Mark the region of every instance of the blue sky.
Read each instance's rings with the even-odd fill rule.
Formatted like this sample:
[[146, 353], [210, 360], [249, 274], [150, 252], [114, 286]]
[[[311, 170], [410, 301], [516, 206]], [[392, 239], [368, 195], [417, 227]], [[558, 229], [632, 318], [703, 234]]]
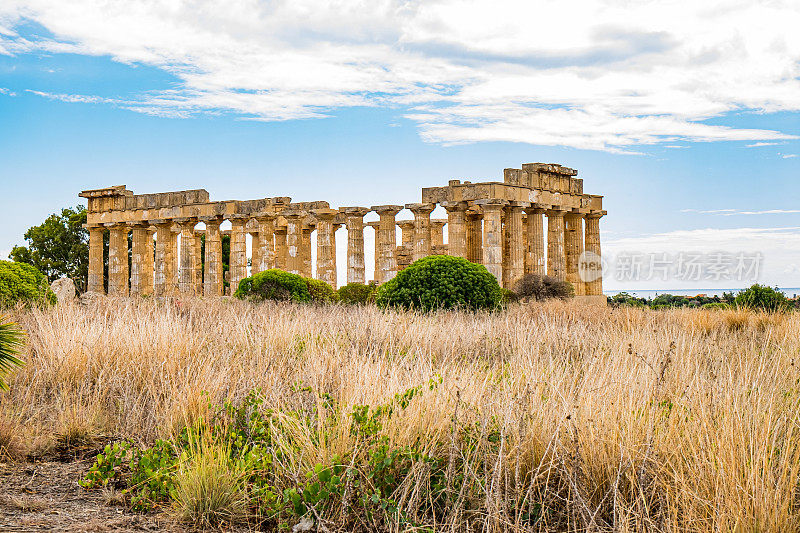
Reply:
[[[714, 252], [762, 254], [758, 281], [788, 287], [800, 287], [800, 113], [800, 9], [788, 3], [709, 2], [705, 10], [677, 0], [634, 9], [617, 2], [584, 2], [584, 10], [567, 10], [557, 2], [479, 2], [342, 2], [334, 8], [312, 2], [138, 3], [119, 5], [83, 0], [68, 3], [14, 0], [0, 7], [0, 139], [0, 256], [22, 241], [23, 231], [64, 206], [77, 204], [79, 190], [123, 183], [138, 193], [205, 187], [214, 199], [290, 196], [299, 201], [325, 199], [335, 206], [419, 202], [421, 187], [445, 184], [449, 179], [501, 179], [502, 169], [528, 162], [556, 162], [578, 169], [587, 192], [604, 195], [608, 216], [601, 221], [604, 249], [609, 262], [605, 288], [737, 287], [748, 283], [705, 276], [701, 279], [632, 279], [624, 265], [666, 253], [673, 263], [681, 253], [701, 254], [707, 262]], [[552, 20], [553, 25], [524, 32], [531, 17]]]

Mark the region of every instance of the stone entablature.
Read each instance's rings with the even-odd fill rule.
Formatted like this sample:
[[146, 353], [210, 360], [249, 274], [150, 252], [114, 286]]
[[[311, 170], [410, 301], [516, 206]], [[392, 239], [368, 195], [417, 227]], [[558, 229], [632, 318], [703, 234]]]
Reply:
[[[452, 180], [445, 187], [422, 188], [422, 203], [332, 209], [327, 201], [293, 202], [288, 196], [248, 200], [211, 201], [204, 189], [136, 195], [123, 185], [84, 191], [79, 196], [88, 199], [87, 225], [90, 236], [89, 291], [104, 292], [103, 233], [109, 231], [108, 293], [118, 295], [158, 295], [187, 294], [222, 295], [223, 287], [221, 236], [228, 234], [231, 239], [228, 280], [234, 289], [242, 278], [273, 267], [326, 281], [336, 288], [336, 231], [343, 226], [347, 229], [347, 282], [365, 282], [364, 227], [375, 233], [375, 280], [383, 284], [416, 259], [433, 254], [452, 254], [483, 264], [507, 288], [526, 273], [546, 274], [573, 283], [577, 295], [601, 296], [599, 218], [603, 216], [602, 196], [583, 193], [583, 180], [575, 177], [578, 171], [555, 164], [530, 163], [519, 169], [504, 169], [504, 182], [479, 182]], [[447, 210], [447, 219], [430, 218], [437, 205]], [[311, 233], [317, 236], [317, 261], [312, 265]], [[380, 220], [364, 223], [364, 216], [373, 211]], [[395, 217], [405, 209], [414, 217], [399, 220]], [[219, 228], [224, 221], [230, 221], [230, 231]], [[201, 257], [201, 238], [205, 239], [205, 257]], [[128, 236], [132, 231], [132, 248], [128, 251]], [[247, 250], [247, 234], [251, 242], [249, 257]], [[131, 267], [125, 258], [131, 253]]]

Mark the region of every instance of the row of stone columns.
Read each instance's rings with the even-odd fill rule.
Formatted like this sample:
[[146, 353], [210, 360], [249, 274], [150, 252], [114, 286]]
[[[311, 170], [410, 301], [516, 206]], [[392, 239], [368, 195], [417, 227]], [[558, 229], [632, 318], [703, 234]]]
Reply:
[[[580, 259], [585, 250], [600, 257], [599, 219], [603, 214], [581, 214], [557, 208], [546, 208], [526, 203], [487, 199], [474, 202], [442, 202], [448, 214], [448, 240], [447, 253], [481, 263], [507, 288], [526, 273], [550, 276], [573, 283], [577, 294], [602, 294], [602, 280], [598, 274], [588, 282], [582, 281]], [[370, 207], [347, 207], [339, 209], [285, 210], [279, 214], [286, 219], [286, 227], [275, 226], [276, 213], [228, 216], [231, 226], [229, 282], [233, 292], [247, 275], [246, 234], [250, 233], [252, 240], [252, 274], [272, 268], [278, 268], [308, 277], [312, 277], [311, 232], [317, 230], [317, 278], [335, 286], [337, 278], [335, 232], [343, 223], [347, 229], [347, 283], [364, 283], [366, 279], [364, 251], [364, 228], [366, 224], [375, 228], [375, 281], [385, 284], [398, 272], [396, 233], [396, 216], [404, 207], [397, 204]], [[218, 295], [223, 293], [223, 268], [221, 226], [224, 217], [214, 216], [109, 225], [109, 293], [117, 295], [168, 295], [172, 293]], [[414, 216], [413, 221], [400, 221], [403, 243], [415, 261], [443, 248], [442, 222], [430, 219], [435, 204], [405, 204]], [[89, 291], [103, 291], [103, 226], [90, 227]], [[195, 227], [200, 221], [205, 224], [205, 257], [201, 258], [201, 239]], [[378, 221], [365, 224], [364, 216], [373, 210], [379, 215]], [[128, 272], [128, 230], [132, 232], [131, 268]], [[546, 255], [543, 216], [547, 218]], [[176, 232], [175, 224], [180, 228], [180, 251]], [[154, 230], [156, 235], [154, 254], [152, 245]], [[589, 266], [599, 270], [599, 263]]]

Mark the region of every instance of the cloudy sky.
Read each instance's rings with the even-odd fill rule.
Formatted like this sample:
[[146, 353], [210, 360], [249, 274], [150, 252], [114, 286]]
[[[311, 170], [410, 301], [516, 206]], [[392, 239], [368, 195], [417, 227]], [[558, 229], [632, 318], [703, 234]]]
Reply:
[[445, 184], [448, 179], [500, 179], [503, 168], [530, 162], [556, 162], [578, 169], [587, 192], [603, 194], [608, 215], [601, 222], [608, 265], [605, 288], [737, 287], [746, 283], [704, 270], [699, 280], [678, 275], [630, 277], [630, 264], [670, 261], [679, 271], [683, 254], [694, 253], [707, 266], [723, 251], [728, 261], [741, 261], [741, 254], [759, 254], [758, 281], [785, 287], [800, 287], [800, 5], [796, 0], [520, 1], [271, 1], [3, 0], [0, 4], [0, 130], [0, 256], [20, 243], [25, 229], [63, 206], [76, 204], [79, 190], [122, 183], [138, 193], [205, 187], [215, 199], [291, 196], [297, 200], [327, 199], [334, 206], [419, 202], [420, 187]]

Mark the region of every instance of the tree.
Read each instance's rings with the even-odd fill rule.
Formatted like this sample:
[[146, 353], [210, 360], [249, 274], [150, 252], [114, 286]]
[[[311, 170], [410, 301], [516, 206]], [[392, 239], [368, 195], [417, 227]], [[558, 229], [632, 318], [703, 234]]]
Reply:
[[15, 246], [9, 256], [12, 261], [30, 264], [46, 275], [50, 282], [63, 276], [71, 278], [80, 292], [85, 292], [88, 274], [88, 231], [83, 227], [87, 220], [86, 208], [82, 206], [62, 209], [61, 214], [52, 214], [40, 225], [31, 228], [23, 235], [29, 246]]
[[783, 311], [790, 307], [790, 303], [784, 294], [779, 291], [777, 287], [773, 289], [765, 285], [755, 284], [750, 287], [739, 292], [735, 299], [735, 304], [740, 307], [753, 309], [757, 309], [774, 312]]

